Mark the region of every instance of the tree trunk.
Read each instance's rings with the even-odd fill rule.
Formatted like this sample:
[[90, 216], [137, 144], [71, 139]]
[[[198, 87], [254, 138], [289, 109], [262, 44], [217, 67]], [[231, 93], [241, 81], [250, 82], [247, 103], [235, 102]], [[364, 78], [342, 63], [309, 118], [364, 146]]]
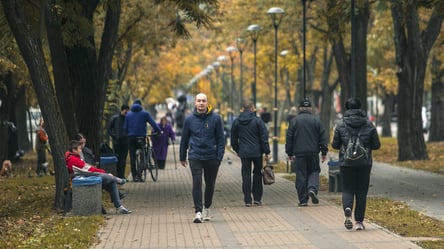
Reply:
[[331, 74], [331, 70], [333, 62], [333, 53], [329, 54], [327, 46], [324, 46], [323, 57], [323, 69], [321, 81], [322, 90], [321, 95], [321, 107], [320, 118], [326, 130], [326, 137], [330, 139], [330, 134], [333, 123], [331, 122], [331, 118], [333, 110], [333, 95], [334, 91], [333, 91], [336, 87], [338, 81], [330, 86], [329, 79]]
[[384, 112], [382, 116], [382, 132], [381, 136], [384, 137], [391, 137], [392, 135], [391, 128], [392, 116], [395, 99], [395, 95], [392, 93], [385, 95], [384, 104]]
[[413, 160], [421, 160], [428, 159], [422, 128], [421, 111], [423, 103], [424, 80], [427, 61], [431, 48], [438, 37], [443, 19], [442, 15], [438, 14], [435, 6], [426, 28], [422, 32], [419, 25], [418, 8], [413, 2], [398, 0], [391, 0], [391, 9], [394, 28], [394, 40], [396, 52], [396, 62], [399, 69], [397, 73], [398, 81], [398, 131], [397, 135], [398, 139], [398, 161]]
[[370, 12], [368, 0], [363, 5], [358, 7], [357, 15], [355, 15], [356, 27], [356, 43], [355, 45], [357, 49], [355, 51], [355, 63], [356, 83], [356, 97], [360, 98], [362, 103], [362, 109], [367, 111], [367, 30], [369, 19]]
[[69, 75], [69, 70], [65, 50], [65, 45], [63, 44], [63, 40], [59, 17], [57, 11], [55, 10], [56, 0], [49, 0], [45, 5], [45, 22], [47, 29], [48, 42], [51, 54], [51, 59], [53, 67], [53, 72], [57, 97], [57, 98], [62, 110], [64, 110], [62, 114], [64, 123], [71, 138], [77, 131], [78, 129], [75, 115], [73, 115], [74, 111], [73, 100], [73, 95], [71, 91], [72, 87], [71, 81]]
[[[335, 60], [341, 88], [340, 94], [341, 110], [343, 110], [344, 102], [351, 96], [350, 87], [351, 83], [350, 72], [350, 65], [344, 45], [344, 43], [340, 26], [341, 21], [340, 16], [328, 15], [327, 21], [328, 25], [330, 41], [332, 45], [332, 49]], [[332, 0], [329, 0], [327, 6], [328, 9], [327, 12], [333, 12], [332, 9], [336, 6], [337, 2]]]
[[64, 125], [60, 125], [63, 119], [60, 111], [52, 84], [45, 61], [43, 52], [40, 41], [35, 36], [29, 28], [31, 25], [25, 22], [28, 20], [20, 18], [25, 17], [23, 10], [23, 2], [18, 0], [2, 0], [3, 7], [8, 23], [15, 38], [24, 60], [28, 68], [38, 101], [41, 106], [42, 115], [46, 122], [48, 135], [51, 139], [50, 142], [55, 171], [56, 189], [54, 206], [61, 209], [63, 206], [63, 188], [68, 180], [68, 176], [64, 156], [66, 146], [68, 142], [67, 137], [67, 133]]
[[432, 92], [431, 115], [429, 134], [429, 142], [444, 141], [444, 106], [444, 71], [442, 68], [442, 62], [438, 60], [435, 56], [432, 61]]

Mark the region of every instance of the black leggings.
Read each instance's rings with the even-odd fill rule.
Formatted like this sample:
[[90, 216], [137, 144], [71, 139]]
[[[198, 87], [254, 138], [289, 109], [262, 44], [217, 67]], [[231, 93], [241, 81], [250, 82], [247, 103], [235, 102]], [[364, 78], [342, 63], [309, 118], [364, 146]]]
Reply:
[[212, 203], [213, 196], [215, 188], [216, 179], [220, 163], [218, 160], [194, 160], [190, 159], [189, 162], [192, 175], [193, 185], [192, 190], [195, 212], [202, 212], [203, 207], [202, 200], [202, 173], [204, 176], [205, 185], [204, 200], [204, 204], [205, 208], [211, 207]]
[[363, 221], [365, 216], [366, 204], [367, 195], [369, 186], [370, 178], [371, 166], [353, 167], [347, 167], [341, 166], [340, 170], [342, 181], [342, 201], [344, 210], [348, 207], [353, 209], [354, 200], [356, 197], [356, 205], [354, 213], [354, 217], [355, 221]]

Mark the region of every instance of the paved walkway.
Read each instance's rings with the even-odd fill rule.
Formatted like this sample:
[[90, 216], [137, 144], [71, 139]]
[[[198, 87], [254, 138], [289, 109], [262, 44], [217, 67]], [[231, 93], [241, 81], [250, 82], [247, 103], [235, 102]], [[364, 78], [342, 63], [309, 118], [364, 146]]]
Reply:
[[[218, 177], [212, 210], [213, 220], [200, 224], [191, 223], [194, 215], [191, 191], [191, 177], [189, 168], [183, 168], [178, 162], [176, 170], [171, 149], [170, 151], [166, 169], [159, 172], [159, 182], [148, 181], [144, 183], [129, 182], [124, 186], [127, 197], [122, 202], [134, 212], [129, 215], [110, 215], [105, 226], [99, 233], [100, 243], [91, 248], [121, 249], [132, 248], [235, 248], [324, 248], [328, 249], [341, 248], [387, 248], [412, 249], [421, 247], [367, 221], [365, 231], [346, 230], [343, 225], [344, 218], [341, 208], [325, 200], [336, 194], [323, 192], [319, 194], [320, 202], [317, 206], [310, 203], [308, 207], [299, 208], [293, 183], [278, 175], [275, 185], [264, 186], [263, 206], [247, 207], [243, 206], [243, 195], [241, 189], [240, 160], [230, 152], [226, 152]], [[228, 157], [232, 159], [229, 165]]]

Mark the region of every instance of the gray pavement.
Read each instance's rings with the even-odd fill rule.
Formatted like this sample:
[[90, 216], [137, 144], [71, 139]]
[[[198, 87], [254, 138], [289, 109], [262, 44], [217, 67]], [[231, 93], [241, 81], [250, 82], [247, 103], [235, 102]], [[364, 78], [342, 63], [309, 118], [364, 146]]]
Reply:
[[[331, 196], [340, 196], [340, 194], [319, 192], [320, 202], [317, 206], [310, 203], [308, 207], [299, 208], [293, 183], [283, 178], [284, 174], [278, 174], [276, 183], [270, 186], [264, 186], [263, 206], [245, 207], [243, 203], [243, 195], [241, 189], [240, 160], [233, 154], [227, 151], [219, 172], [212, 210], [212, 221], [199, 224], [191, 223], [194, 216], [191, 192], [191, 177], [189, 168], [183, 168], [178, 162], [176, 170], [171, 148], [166, 169], [159, 172], [159, 182], [148, 181], [144, 183], [129, 182], [124, 186], [127, 196], [122, 202], [134, 212], [129, 215], [109, 215], [106, 224], [99, 233], [99, 243], [91, 248], [123, 249], [128, 248], [324, 248], [328, 249], [341, 248], [421, 248], [408, 239], [400, 237], [375, 224], [366, 222], [366, 231], [345, 230], [343, 223], [344, 218], [340, 207], [327, 201]], [[393, 198], [400, 188], [404, 189], [403, 198], [413, 198], [406, 193], [414, 192], [414, 182], [417, 178], [412, 179], [407, 177], [410, 173], [400, 169], [389, 174], [383, 169], [391, 166], [376, 163], [372, 179], [371, 194], [386, 193]], [[424, 198], [411, 199], [410, 204], [426, 201], [428, 195], [435, 192], [425, 192]], [[404, 183], [399, 187], [383, 187], [390, 183], [399, 180]], [[428, 178], [421, 186], [429, 185], [429, 181], [435, 180], [434, 176]], [[436, 192], [436, 199], [441, 198], [442, 206], [442, 194]], [[323, 165], [323, 172], [327, 172], [326, 165]], [[415, 191], [424, 191], [418, 186]], [[424, 208], [420, 209], [425, 212], [430, 210]], [[442, 211], [435, 210], [441, 216]], [[280, 155], [284, 151], [281, 146]], [[438, 180], [443, 178], [439, 175]], [[424, 177], [421, 173], [420, 178]]]

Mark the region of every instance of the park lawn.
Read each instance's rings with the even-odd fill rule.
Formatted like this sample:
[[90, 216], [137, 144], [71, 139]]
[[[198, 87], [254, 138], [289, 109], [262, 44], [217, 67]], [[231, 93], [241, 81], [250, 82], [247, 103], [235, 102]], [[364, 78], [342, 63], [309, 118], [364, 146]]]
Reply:
[[442, 142], [426, 143], [429, 160], [413, 161], [398, 161], [398, 144], [396, 138], [392, 138], [384, 137], [385, 138], [380, 138], [381, 142], [381, 149], [373, 151], [373, 160], [386, 163], [393, 164], [404, 167], [423, 170], [436, 173], [444, 174], [444, 143]]

